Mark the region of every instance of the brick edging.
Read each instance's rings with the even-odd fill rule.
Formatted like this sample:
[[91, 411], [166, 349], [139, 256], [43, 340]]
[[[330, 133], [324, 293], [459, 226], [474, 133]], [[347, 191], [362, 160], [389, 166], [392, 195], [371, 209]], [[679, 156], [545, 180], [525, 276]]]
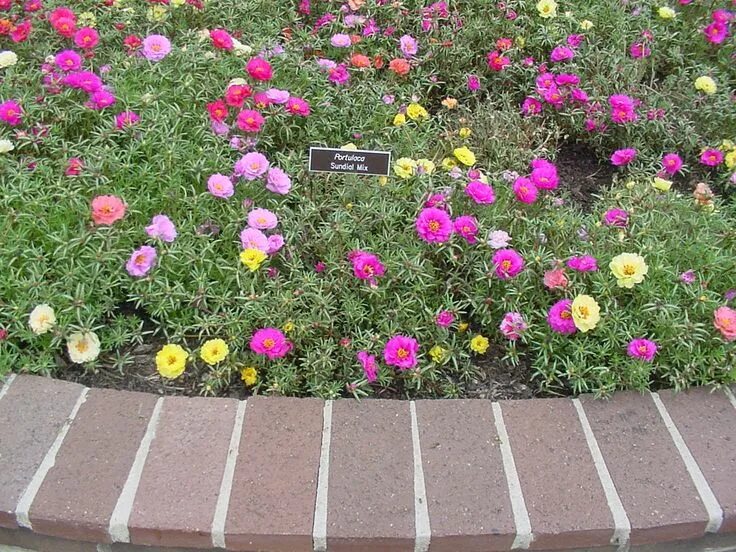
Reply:
[[736, 399], [729, 388], [640, 394], [623, 392], [604, 402], [590, 397], [493, 402], [478, 400], [363, 401], [252, 397], [246, 401], [211, 398], [158, 397], [142, 393], [86, 388], [73, 383], [24, 375], [10, 377], [0, 389], [0, 543], [47, 551], [141, 552], [160, 548], [290, 552], [321, 550], [355, 552], [366, 550], [452, 552], [531, 550], [702, 550], [714, 546], [736, 546]]

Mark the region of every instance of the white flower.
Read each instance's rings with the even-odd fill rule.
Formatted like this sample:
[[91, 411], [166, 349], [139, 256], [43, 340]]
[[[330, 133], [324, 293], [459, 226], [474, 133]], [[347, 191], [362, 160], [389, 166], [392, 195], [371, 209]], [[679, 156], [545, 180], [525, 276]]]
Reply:
[[90, 362], [96, 359], [100, 352], [100, 340], [94, 332], [79, 332], [70, 335], [67, 340], [67, 348], [69, 356], [72, 362], [79, 364]]
[[46, 333], [53, 328], [56, 322], [55, 314], [52, 308], [46, 304], [40, 304], [34, 308], [30, 314], [29, 324], [33, 332], [38, 335]]
[[241, 56], [245, 56], [250, 55], [253, 51], [252, 47], [245, 45], [233, 37], [233, 50], [236, 55]]
[[502, 230], [496, 230], [489, 233], [487, 242], [489, 246], [495, 249], [505, 248], [512, 239], [508, 233]]
[[11, 51], [0, 51], [0, 70], [14, 65], [17, 63], [18, 59], [17, 55]]
[[5, 153], [7, 153], [14, 150], [15, 149], [13, 144], [10, 140], [4, 139], [0, 139], [0, 154]]

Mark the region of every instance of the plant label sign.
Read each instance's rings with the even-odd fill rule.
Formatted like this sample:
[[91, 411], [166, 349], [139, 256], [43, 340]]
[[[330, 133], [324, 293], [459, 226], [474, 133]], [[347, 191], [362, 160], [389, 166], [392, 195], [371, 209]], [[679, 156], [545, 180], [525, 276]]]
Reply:
[[382, 151], [362, 150], [351, 150], [335, 148], [310, 147], [309, 154], [309, 172], [347, 173], [351, 174], [381, 176], [389, 176], [391, 153]]

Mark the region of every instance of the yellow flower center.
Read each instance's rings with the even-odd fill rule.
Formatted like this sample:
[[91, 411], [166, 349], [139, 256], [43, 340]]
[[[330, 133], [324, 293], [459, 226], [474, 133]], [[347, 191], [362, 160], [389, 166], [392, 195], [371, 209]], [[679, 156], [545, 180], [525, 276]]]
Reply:
[[176, 356], [177, 355], [171, 354], [167, 357], [166, 361], [169, 366], [173, 366], [177, 361], [178, 360]]
[[82, 340], [77, 343], [76, 347], [79, 352], [82, 353], [88, 350], [89, 346], [86, 340]]
[[430, 231], [435, 232], [436, 232], [440, 229], [440, 225], [438, 221], [433, 220], [431, 221], [430, 221], [428, 226], [429, 226]]
[[402, 360], [408, 357], [409, 353], [406, 349], [402, 348], [399, 348], [397, 352], [397, 356]]
[[264, 340], [263, 345], [266, 349], [270, 349], [275, 345], [275, 341], [273, 339], [269, 338], [268, 338]]
[[146, 261], [146, 259], [145, 255], [141, 254], [137, 254], [135, 258], [135, 261], [134, 261], [136, 265], [145, 265]]
[[505, 260], [501, 263], [501, 267], [506, 271], [508, 271], [511, 267], [511, 263], [509, 260]]
[[587, 306], [579, 306], [578, 311], [581, 316], [581, 317], [586, 318], [589, 316], [590, 312]]
[[571, 318], [571, 314], [570, 311], [566, 310], [565, 310], [561, 312], [560, 317], [565, 320], [569, 319]]
[[622, 271], [625, 276], [631, 276], [635, 274], [636, 270], [634, 266], [630, 264], [625, 264], [623, 267]]

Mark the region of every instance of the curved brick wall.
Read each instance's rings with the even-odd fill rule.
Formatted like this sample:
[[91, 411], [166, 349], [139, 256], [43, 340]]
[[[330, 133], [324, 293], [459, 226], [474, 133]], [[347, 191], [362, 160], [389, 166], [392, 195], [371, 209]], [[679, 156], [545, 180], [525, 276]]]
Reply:
[[629, 550], [681, 552], [736, 549], [736, 400], [729, 389], [650, 394], [620, 393], [607, 402], [589, 398], [491, 402], [477, 400], [429, 401], [337, 400], [252, 397], [248, 400], [170, 397], [81, 387], [76, 384], [31, 376], [11, 376], [0, 392], [0, 543], [47, 552], [139, 552], [164, 548], [285, 552], [327, 550], [331, 552], [388, 551], [471, 552], [517, 550]]

